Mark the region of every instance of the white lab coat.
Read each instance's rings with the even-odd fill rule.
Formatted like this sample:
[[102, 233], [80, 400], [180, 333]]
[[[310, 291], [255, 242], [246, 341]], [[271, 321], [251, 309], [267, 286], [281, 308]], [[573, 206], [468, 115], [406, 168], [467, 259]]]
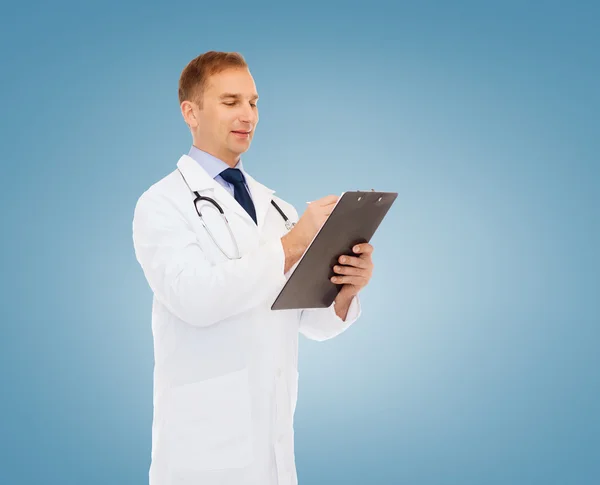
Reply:
[[[336, 315], [333, 305], [326, 309], [271, 311], [270, 306], [290, 274], [284, 275], [284, 253], [280, 239], [287, 231], [282, 217], [270, 202], [272, 198], [293, 222], [298, 220], [297, 210], [247, 174], [246, 178], [256, 209], [258, 226], [227, 190], [209, 176], [195, 160], [184, 154], [177, 164], [192, 189], [217, 200], [225, 211], [243, 258], [230, 261], [220, 252], [203, 227], [194, 207], [194, 196], [176, 169], [144, 192], [136, 204], [133, 221], [133, 239], [136, 257], [153, 292], [152, 325], [155, 357], [151, 464], [149, 473], [150, 485], [296, 485], [293, 418], [296, 405], [298, 384], [298, 332], [313, 340], [326, 340], [343, 332], [360, 316], [359, 297], [354, 297], [345, 322]], [[228, 254], [235, 255], [229, 234], [223, 222], [209, 205], [201, 205], [206, 222]]]

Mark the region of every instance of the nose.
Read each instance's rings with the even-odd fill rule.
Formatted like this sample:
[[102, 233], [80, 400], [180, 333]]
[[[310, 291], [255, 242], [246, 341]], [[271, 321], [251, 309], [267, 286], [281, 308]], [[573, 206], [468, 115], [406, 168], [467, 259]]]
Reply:
[[258, 120], [257, 108], [253, 107], [247, 104], [243, 109], [243, 110], [240, 114], [240, 121], [244, 123], [248, 123], [254, 125], [255, 125]]

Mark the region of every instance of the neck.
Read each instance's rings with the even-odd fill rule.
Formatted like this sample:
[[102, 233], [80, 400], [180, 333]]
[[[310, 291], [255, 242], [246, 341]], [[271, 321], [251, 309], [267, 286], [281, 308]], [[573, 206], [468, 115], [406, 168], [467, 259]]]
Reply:
[[233, 169], [238, 163], [241, 155], [228, 151], [227, 149], [223, 149], [219, 150], [208, 146], [204, 144], [197, 140], [193, 140], [193, 145], [197, 148], [223, 161]]

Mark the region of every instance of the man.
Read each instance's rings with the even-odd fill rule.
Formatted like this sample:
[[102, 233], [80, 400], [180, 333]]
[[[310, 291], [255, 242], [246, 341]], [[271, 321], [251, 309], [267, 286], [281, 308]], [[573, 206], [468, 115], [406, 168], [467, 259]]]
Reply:
[[[275, 311], [269, 308], [297, 262], [334, 207], [338, 197], [328, 196], [309, 204], [300, 220], [295, 209], [249, 175], [243, 166], [240, 155], [248, 150], [258, 122], [257, 91], [248, 67], [241, 54], [210, 51], [189, 62], [179, 80], [180, 110], [194, 140], [189, 153], [181, 157], [175, 170], [145, 191], [136, 204], [133, 223], [133, 238], [136, 257], [153, 292], [152, 325], [154, 344], [154, 405], [150, 485], [296, 485], [297, 477], [294, 456], [293, 417], [297, 400], [298, 334], [320, 341], [334, 337], [349, 327], [361, 314], [358, 292], [369, 282], [373, 269], [371, 244], [360, 244], [353, 256], [341, 257], [334, 269], [336, 283], [343, 285], [331, 308]], [[201, 194], [222, 206], [227, 224], [209, 200], [193, 202]], [[272, 201], [296, 224], [290, 231]]]

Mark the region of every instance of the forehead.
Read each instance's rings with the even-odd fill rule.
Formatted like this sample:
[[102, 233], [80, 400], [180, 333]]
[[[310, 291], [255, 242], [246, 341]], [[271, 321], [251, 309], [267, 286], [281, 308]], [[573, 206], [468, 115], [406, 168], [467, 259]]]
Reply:
[[209, 79], [206, 88], [206, 94], [213, 96], [219, 96], [225, 93], [234, 93], [249, 97], [257, 94], [256, 87], [253, 78], [248, 69], [229, 69], [213, 75]]

